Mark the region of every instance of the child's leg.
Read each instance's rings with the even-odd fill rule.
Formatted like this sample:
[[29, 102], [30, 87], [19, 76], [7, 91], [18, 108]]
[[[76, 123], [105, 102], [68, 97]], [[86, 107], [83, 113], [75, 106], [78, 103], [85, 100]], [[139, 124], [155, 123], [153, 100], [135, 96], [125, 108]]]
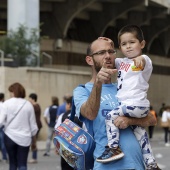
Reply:
[[118, 147], [119, 141], [119, 128], [117, 128], [114, 124], [114, 120], [119, 116], [135, 117], [139, 118], [147, 116], [147, 115], [149, 108], [143, 107], [129, 106], [123, 105], [119, 105], [119, 106], [107, 114], [106, 117], [105, 121], [106, 123], [106, 127], [108, 142], [108, 146], [112, 148]]
[[119, 130], [113, 123], [116, 118], [121, 115], [122, 111], [121, 107], [119, 105], [119, 107], [112, 111], [108, 113], [105, 120], [106, 122], [106, 128], [108, 139], [108, 146], [105, 147], [105, 150], [100, 157], [97, 158], [96, 161], [102, 163], [106, 163], [114, 160], [121, 159], [124, 155], [124, 154], [121, 150], [118, 145], [119, 145]]
[[119, 141], [119, 129], [114, 125], [114, 121], [118, 116], [122, 116], [123, 115], [121, 105], [119, 106], [115, 109], [108, 113], [106, 116], [105, 123], [106, 121], [106, 129], [108, 141], [108, 145], [110, 148], [114, 148], [118, 147]]
[[[142, 152], [146, 167], [153, 166], [153, 167], [157, 167], [157, 165], [155, 161], [155, 159], [152, 152], [151, 146], [149, 142], [148, 136], [145, 129], [142, 127], [136, 126], [132, 126], [132, 128], [137, 139], [138, 140], [142, 150]], [[126, 115], [132, 117], [136, 117], [138, 118], [147, 116], [149, 108], [145, 107], [129, 106], [125, 106], [127, 107], [126, 114]], [[123, 111], [124, 113], [126, 112], [124, 111]], [[127, 115], [128, 113], [129, 115]]]
[[137, 139], [138, 140], [141, 147], [143, 156], [145, 163], [146, 167], [153, 166], [151, 167], [156, 167], [157, 165], [155, 161], [155, 159], [152, 152], [151, 146], [149, 141], [148, 136], [145, 129], [142, 127], [136, 126], [134, 126], [132, 127], [135, 135]]
[[124, 105], [122, 108], [122, 113], [123, 111], [124, 116], [131, 117], [139, 118], [146, 117], [148, 115], [149, 107], [144, 107], [132, 106], [128, 106]]

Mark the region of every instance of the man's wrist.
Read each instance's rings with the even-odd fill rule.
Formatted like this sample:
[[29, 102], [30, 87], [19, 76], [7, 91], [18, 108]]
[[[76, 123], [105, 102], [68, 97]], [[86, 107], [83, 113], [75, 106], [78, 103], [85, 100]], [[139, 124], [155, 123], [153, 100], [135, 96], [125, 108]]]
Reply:
[[135, 118], [131, 117], [130, 119], [129, 117], [129, 126], [134, 126], [132, 125], [141, 126], [147, 126], [146, 123], [147, 122], [142, 121], [142, 118]]
[[128, 120], [128, 125], [130, 126], [135, 125], [135, 123], [134, 118], [130, 117]]
[[147, 117], [139, 118], [131, 118], [133, 117], [129, 118], [128, 124], [130, 125], [128, 126], [138, 125], [136, 126], [147, 127], [153, 125], [155, 123], [154, 119], [148, 118], [148, 115]]
[[94, 85], [97, 87], [101, 87], [102, 86], [102, 82], [98, 80], [100, 79], [96, 78]]

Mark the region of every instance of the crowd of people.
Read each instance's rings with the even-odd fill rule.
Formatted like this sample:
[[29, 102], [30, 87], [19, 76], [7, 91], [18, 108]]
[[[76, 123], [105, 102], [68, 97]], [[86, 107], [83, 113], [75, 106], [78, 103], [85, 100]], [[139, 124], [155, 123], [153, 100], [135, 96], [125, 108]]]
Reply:
[[[43, 124], [41, 118], [41, 112], [42, 112], [40, 104], [37, 102], [38, 98], [38, 94], [34, 93], [29, 94], [28, 99], [26, 99], [26, 91], [23, 85], [17, 82], [12, 84], [8, 88], [10, 98], [6, 100], [4, 93], [0, 93], [0, 149], [2, 156], [2, 161], [0, 158], [0, 162], [9, 163], [9, 169], [12, 170], [20, 169], [25, 170], [27, 169], [27, 163], [38, 163], [38, 151], [37, 140], [41, 129]], [[68, 109], [68, 100], [70, 101], [71, 96], [67, 94], [64, 97], [64, 101], [60, 106], [58, 97], [54, 96], [51, 97], [51, 104], [45, 109], [44, 114], [44, 122], [47, 127], [47, 135], [46, 148], [44, 156], [50, 156], [51, 145], [53, 137], [54, 128], [57, 119], [60, 114], [67, 111], [71, 106]], [[27, 161], [28, 157], [29, 151], [31, 151], [31, 159]], [[63, 161], [61, 162], [61, 166], [68, 163]], [[57, 112], [59, 108], [60, 112]]]
[[[38, 163], [38, 152], [37, 139], [44, 123], [47, 129], [46, 151], [43, 156], [50, 157], [51, 145], [54, 133], [54, 128], [58, 127], [66, 118], [69, 118], [72, 105], [72, 98], [74, 95], [74, 101], [76, 108], [76, 115], [82, 126], [82, 122], [86, 129], [93, 128], [93, 135], [96, 145], [94, 152], [94, 165], [93, 170], [118, 170], [116, 169], [160, 170], [153, 153], [149, 142], [153, 137], [154, 129], [159, 119], [162, 124], [168, 121], [169, 125], [163, 126], [165, 146], [170, 147], [170, 106], [163, 103], [158, 115], [147, 98], [148, 81], [152, 72], [152, 63], [149, 57], [143, 54], [142, 50], [145, 46], [145, 42], [142, 31], [137, 25], [128, 25], [120, 30], [118, 37], [119, 47], [125, 58], [116, 59], [116, 52], [113, 41], [105, 37], [100, 37], [92, 42], [88, 47], [85, 59], [87, 63], [91, 68], [91, 79], [85, 83], [85, 88], [78, 86], [73, 90], [73, 96], [68, 94], [64, 95], [62, 104], [59, 104], [59, 100], [57, 96], [52, 96], [50, 105], [48, 103], [42, 117], [42, 110], [40, 105], [37, 101], [39, 96], [35, 93], [30, 93], [27, 101], [26, 96], [26, 91], [23, 85], [17, 82], [12, 84], [8, 87], [10, 98], [6, 100], [4, 93], [0, 93], [0, 148], [3, 161], [9, 163], [9, 170], [21, 169], [27, 170], [27, 163]], [[72, 169], [62, 157], [61, 160], [61, 170], [67, 170]], [[118, 83], [111, 82], [111, 76], [116, 73], [118, 78]], [[93, 121], [93, 127], [88, 127], [90, 121]], [[31, 160], [28, 160], [28, 155], [31, 149]], [[148, 127], [148, 136], [145, 128], [142, 127]], [[138, 81], [132, 85], [131, 82], [135, 82], [136, 78]], [[44, 118], [42, 123], [41, 117]]]

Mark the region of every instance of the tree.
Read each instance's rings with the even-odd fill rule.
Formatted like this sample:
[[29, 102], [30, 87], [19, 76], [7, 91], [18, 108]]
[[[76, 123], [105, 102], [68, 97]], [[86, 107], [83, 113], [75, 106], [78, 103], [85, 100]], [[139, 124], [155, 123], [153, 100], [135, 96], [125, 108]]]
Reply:
[[36, 29], [29, 29], [23, 25], [20, 25], [17, 31], [14, 31], [12, 30], [8, 32], [8, 36], [3, 36], [0, 40], [0, 50], [1, 48], [4, 52], [6, 57], [10, 57], [14, 59], [15, 64], [18, 66], [33, 66], [37, 65], [37, 56], [34, 54], [38, 54], [38, 51], [36, 47], [39, 47], [40, 40], [38, 34], [38, 30]]

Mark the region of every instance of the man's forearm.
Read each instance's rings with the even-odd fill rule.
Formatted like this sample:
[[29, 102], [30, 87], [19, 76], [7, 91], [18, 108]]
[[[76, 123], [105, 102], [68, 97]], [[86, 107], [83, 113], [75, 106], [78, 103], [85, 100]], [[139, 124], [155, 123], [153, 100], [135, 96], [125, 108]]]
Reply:
[[143, 127], [154, 126], [157, 124], [157, 121], [155, 117], [150, 113], [149, 112], [148, 116], [147, 116], [143, 118], [137, 118], [122, 116], [118, 116], [114, 121], [115, 126], [121, 129], [124, 129], [128, 127], [128, 126], [135, 125]]
[[101, 91], [102, 87], [102, 83], [100, 82], [96, 83], [98, 82], [95, 82], [90, 95], [87, 101], [82, 105], [81, 110], [81, 114], [85, 117], [91, 120], [94, 120], [96, 117], [97, 116], [100, 105]]
[[157, 123], [157, 121], [155, 117], [150, 113], [149, 112], [148, 116], [147, 116], [143, 118], [130, 118], [129, 123], [129, 125], [136, 125], [144, 127], [153, 126], [155, 126]]

